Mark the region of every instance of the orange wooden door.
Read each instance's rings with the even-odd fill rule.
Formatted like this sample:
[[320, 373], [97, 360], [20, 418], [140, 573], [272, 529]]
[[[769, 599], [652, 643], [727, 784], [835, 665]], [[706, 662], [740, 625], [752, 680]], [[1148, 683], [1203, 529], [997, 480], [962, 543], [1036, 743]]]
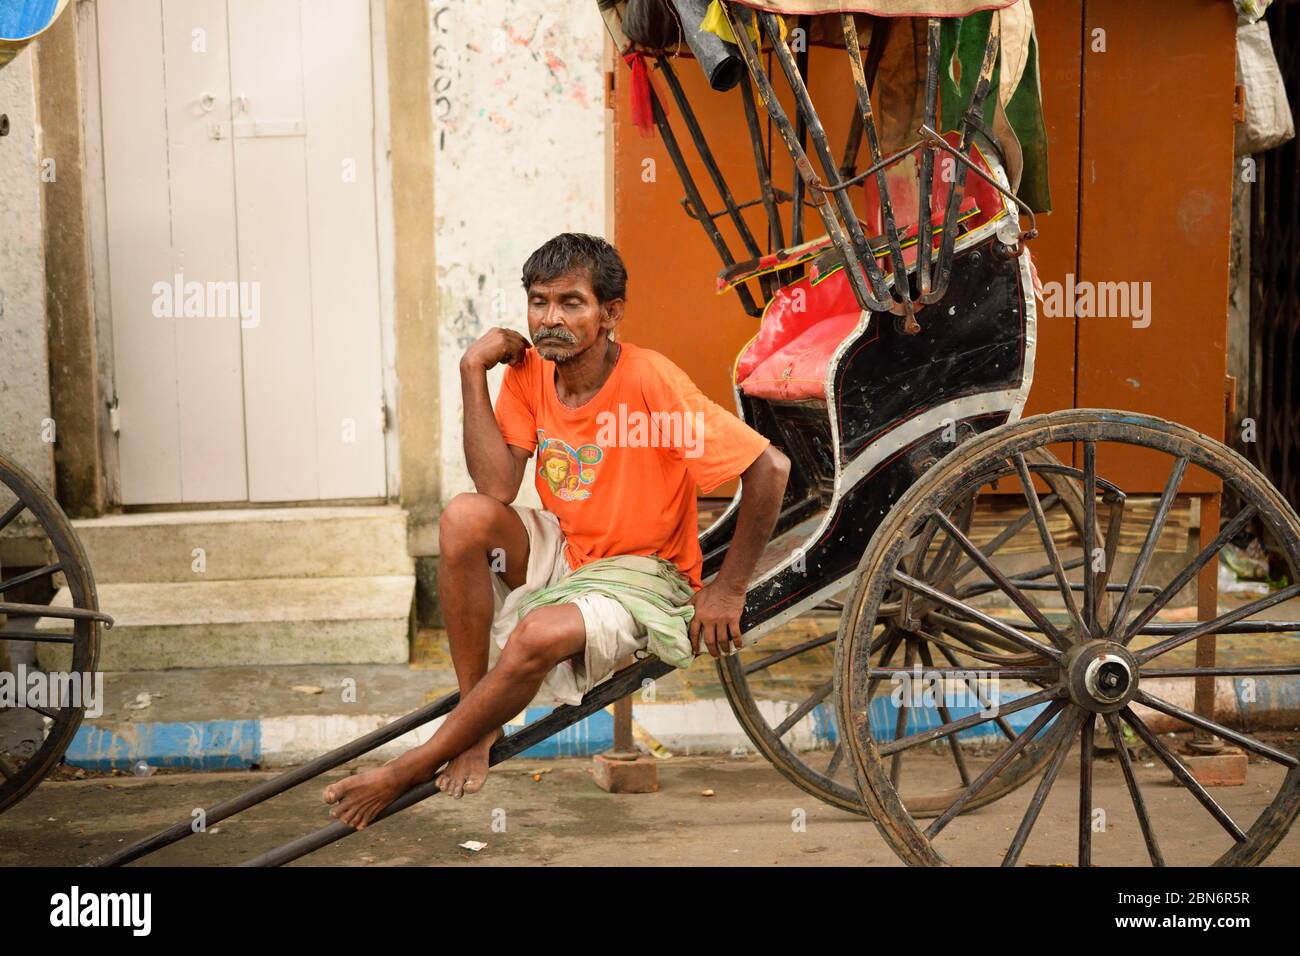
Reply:
[[[1217, 0], [1187, 0], [1155, 6], [1126, 0], [1087, 1], [1062, 0], [1035, 4], [1044, 108], [1048, 131], [1053, 212], [1038, 217], [1040, 235], [1030, 246], [1042, 282], [1149, 282], [1152, 322], [1136, 329], [1129, 319], [1040, 314], [1035, 377], [1025, 414], [1072, 407], [1115, 407], [1167, 417], [1219, 438], [1223, 424], [1235, 43], [1232, 6]], [[682, 189], [659, 137], [643, 138], [630, 122], [625, 67], [615, 77], [614, 170], [615, 242], [625, 255], [631, 276], [626, 337], [672, 357], [714, 400], [731, 407], [731, 363], [758, 327], [732, 294], [715, 294], [718, 254], [681, 206]], [[712, 93], [693, 60], [682, 56], [674, 65], [738, 202], [759, 197], [752, 154], [738, 95]], [[811, 50], [809, 87], [827, 129], [833, 156], [839, 161], [854, 103], [844, 53], [816, 47]], [[1166, 474], [1141, 454], [1102, 460], [1103, 471], [1133, 491], [1160, 491]], [[670, 119], [710, 210], [723, 207], [691, 145], [679, 112], [670, 107]], [[791, 187], [791, 163], [778, 139], [770, 157], [776, 186]], [[760, 242], [767, 237], [762, 208], [754, 205], [745, 217]], [[1184, 482], [1183, 491], [1213, 491], [1214, 483], [1194, 469]], [[717, 223], [739, 257], [745, 252], [724, 216]], [[817, 215], [807, 215], [807, 237], [823, 233]], [[792, 105], [781, 77], [774, 83], [787, 109]], [[1105, 52], [1094, 52], [1097, 28], [1104, 31]]]

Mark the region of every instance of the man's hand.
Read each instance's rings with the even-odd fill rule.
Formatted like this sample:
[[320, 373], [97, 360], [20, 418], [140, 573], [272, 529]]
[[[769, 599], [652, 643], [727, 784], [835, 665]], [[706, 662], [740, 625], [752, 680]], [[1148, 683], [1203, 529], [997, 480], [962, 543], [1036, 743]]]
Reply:
[[502, 363], [517, 366], [521, 363], [527, 350], [532, 347], [531, 342], [518, 332], [500, 327], [493, 327], [486, 332], [467, 349], [461, 360], [462, 367], [471, 367], [477, 370], [486, 371]]
[[740, 622], [746, 596], [745, 591], [729, 588], [715, 581], [696, 592], [690, 602], [696, 608], [689, 629], [693, 653], [699, 655], [701, 636], [713, 658], [739, 651], [742, 645]]

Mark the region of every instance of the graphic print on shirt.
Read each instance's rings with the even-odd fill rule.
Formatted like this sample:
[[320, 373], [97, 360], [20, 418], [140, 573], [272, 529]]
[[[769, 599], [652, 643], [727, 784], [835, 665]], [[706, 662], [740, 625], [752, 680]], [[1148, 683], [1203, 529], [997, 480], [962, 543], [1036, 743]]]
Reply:
[[539, 473], [555, 496], [566, 501], [580, 501], [591, 497], [590, 485], [596, 480], [597, 466], [603, 457], [603, 450], [596, 444], [586, 444], [575, 449], [560, 438], [547, 438], [544, 430], [538, 429], [537, 465]]

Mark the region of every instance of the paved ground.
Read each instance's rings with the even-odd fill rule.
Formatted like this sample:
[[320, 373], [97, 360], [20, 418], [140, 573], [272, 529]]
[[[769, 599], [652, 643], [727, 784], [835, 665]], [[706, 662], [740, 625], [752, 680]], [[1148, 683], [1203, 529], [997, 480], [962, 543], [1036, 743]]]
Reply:
[[[853, 815], [824, 806], [792, 786], [760, 758], [677, 758], [661, 762], [661, 790], [656, 794], [612, 796], [595, 788], [586, 758], [515, 763], [498, 768], [483, 793], [456, 802], [440, 796], [311, 856], [313, 864], [334, 866], [413, 865], [814, 865], [891, 866], [899, 863], [873, 826]], [[0, 817], [0, 865], [75, 865], [190, 815], [190, 810], [231, 796], [267, 777], [268, 773], [236, 772], [47, 781], [28, 799]], [[317, 784], [309, 784], [153, 856], [150, 862], [174, 865], [231, 865], [327, 823]], [[1169, 863], [1206, 863], [1225, 848], [1226, 839], [1208, 814], [1161, 769], [1139, 762], [1139, 775]], [[955, 861], [995, 863], [1019, 823], [1030, 794], [1025, 789], [955, 822], [941, 839], [944, 850]], [[1098, 864], [1146, 864], [1144, 847], [1116, 761], [1098, 764], [1094, 804], [1107, 812], [1106, 831], [1094, 835], [1094, 859]], [[1076, 838], [1078, 761], [1068, 761], [1028, 845], [1023, 861], [1037, 865], [1072, 863]], [[1283, 775], [1273, 764], [1253, 763], [1245, 787], [1215, 789], [1214, 796], [1245, 828], [1269, 801]], [[1269, 865], [1300, 865], [1300, 833], [1291, 832], [1272, 856]], [[457, 847], [469, 839], [488, 845], [477, 854]]]

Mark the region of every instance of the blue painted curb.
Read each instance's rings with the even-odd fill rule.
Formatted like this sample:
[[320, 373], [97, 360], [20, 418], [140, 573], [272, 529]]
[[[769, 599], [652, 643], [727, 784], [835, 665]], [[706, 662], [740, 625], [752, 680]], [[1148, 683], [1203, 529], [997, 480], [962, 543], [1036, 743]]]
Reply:
[[132, 724], [129, 729], [84, 726], [79, 729], [65, 755], [66, 762], [71, 765], [100, 771], [115, 769], [130, 771], [141, 759], [155, 767], [206, 771], [248, 768], [259, 761], [261, 753], [261, 720], [215, 720], [200, 722], [149, 723]]
[[[129, 772], [140, 760], [159, 768], [201, 771], [247, 769], [262, 764], [268, 755], [265, 742], [285, 739], [283, 721], [291, 721], [300, 729], [304, 721], [327, 720], [299, 715], [264, 719], [82, 725], [64, 757], [69, 765], [100, 771], [115, 769]], [[1271, 676], [1233, 679], [1238, 720], [1244, 727], [1276, 724], [1278, 715], [1294, 715], [1300, 723], [1300, 678]], [[528, 759], [592, 756], [613, 748], [613, 717], [606, 711], [599, 711], [521, 753]], [[688, 743], [689, 752], [723, 752], [737, 746], [752, 747], [725, 705], [725, 715], [710, 721], [691, 711], [691, 732], [709, 740], [706, 751]], [[873, 700], [870, 719], [878, 739], [892, 739], [899, 709], [889, 694]], [[809, 713], [812, 738], [819, 743], [832, 747], [839, 741], [832, 705], [820, 704]], [[909, 707], [905, 736], [939, 726], [939, 716], [932, 707]], [[1046, 705], [1037, 705], [1003, 717], [1014, 733], [1024, 730]], [[959, 739], [972, 742], [1002, 734], [991, 720], [958, 732]], [[953, 701], [948, 703], [951, 717], [957, 719], [980, 712], [978, 707]], [[523, 726], [533, 724], [551, 712], [546, 706], [526, 709]], [[340, 746], [352, 738], [340, 732], [339, 739], [322, 741], [322, 750]], [[1003, 693], [999, 699], [1004, 706], [1028, 692]], [[654, 710], [691, 704], [654, 704]], [[523, 725], [511, 724], [511, 732]]]

